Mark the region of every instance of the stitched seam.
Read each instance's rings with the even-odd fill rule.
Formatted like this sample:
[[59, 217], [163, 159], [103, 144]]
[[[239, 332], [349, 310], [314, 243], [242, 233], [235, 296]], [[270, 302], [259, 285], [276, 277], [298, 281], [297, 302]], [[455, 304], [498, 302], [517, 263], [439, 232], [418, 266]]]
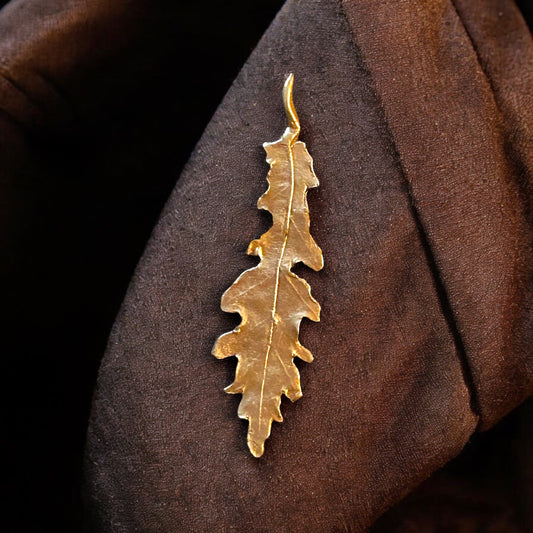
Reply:
[[445, 283], [431, 246], [427, 231], [422, 221], [411, 184], [408, 178], [389, 123], [386, 114], [384, 106], [371, 71], [367, 66], [359, 47], [356, 42], [354, 33], [350, 22], [344, 8], [344, 0], [338, 0], [341, 12], [350, 31], [351, 41], [359, 56], [361, 65], [372, 83], [372, 89], [382, 114], [382, 118], [393, 149], [395, 158], [402, 176], [405, 189], [409, 202], [409, 206], [425, 256], [426, 261], [432, 277], [440, 309], [452, 337], [461, 368], [463, 380], [469, 394], [469, 404], [471, 412], [477, 417], [476, 429], [481, 425], [481, 412], [479, 398], [472, 371], [463, 340], [458, 326], [458, 322], [449, 298]]

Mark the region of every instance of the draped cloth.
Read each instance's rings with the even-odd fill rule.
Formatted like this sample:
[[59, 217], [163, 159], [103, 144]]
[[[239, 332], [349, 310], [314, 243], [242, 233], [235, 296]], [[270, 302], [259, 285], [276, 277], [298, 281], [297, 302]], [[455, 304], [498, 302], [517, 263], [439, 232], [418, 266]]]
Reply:
[[[513, 4], [439, 0], [431, 3], [317, 0], [286, 3], [226, 95], [178, 181], [141, 260], [112, 333], [100, 372], [88, 440], [87, 465], [91, 493], [103, 529], [114, 523], [115, 530], [172, 531], [358, 531], [369, 527], [385, 510], [458, 453], [475, 431], [490, 428], [533, 391], [531, 205], [532, 52], [530, 37]], [[285, 126], [279, 91], [288, 71], [295, 73], [295, 99], [303, 128], [301, 135], [312, 152], [321, 187], [309, 195], [313, 234], [323, 250], [326, 264], [322, 273], [303, 272], [323, 308], [322, 322], [302, 327], [302, 342], [317, 356], [314, 364], [301, 366], [303, 399], [292, 405], [283, 404], [284, 424], [275, 426], [264, 456], [259, 462], [247, 453], [243, 436], [246, 425], [235, 416], [238, 399], [223, 394], [235, 363], [215, 361], [209, 353], [214, 340], [235, 322], [219, 311], [219, 295], [252, 262], [244, 254], [247, 244], [269, 225], [254, 207], [266, 184], [262, 142], [276, 139]]]
[[[532, 206], [533, 48], [531, 37], [514, 3], [501, 0], [392, 0], [288, 0], [232, 84], [179, 177], [140, 260], [115, 323], [99, 373], [88, 431], [85, 462], [87, 498], [96, 531], [364, 531], [371, 527], [381, 515], [459, 453], [476, 432], [488, 430], [533, 393], [533, 231]], [[236, 417], [238, 398], [222, 391], [231, 382], [236, 362], [215, 360], [210, 352], [215, 339], [237, 322], [219, 309], [221, 293], [254, 261], [245, 254], [248, 243], [269, 228], [270, 220], [256, 209], [256, 200], [266, 189], [263, 142], [277, 140], [285, 127], [280, 88], [289, 71], [295, 74], [294, 98], [302, 126], [301, 137], [312, 155], [321, 187], [310, 192], [311, 232], [324, 253], [325, 267], [320, 273], [300, 269], [322, 307], [321, 323], [302, 323], [300, 340], [316, 356], [313, 364], [299, 364], [304, 397], [294, 404], [282, 401], [283, 424], [275, 424], [262, 459], [254, 459], [245, 448], [246, 423]], [[114, 36], [113, 51], [122, 48], [144, 18], [157, 30], [144, 3], [63, 1], [45, 14], [37, 1], [18, 1], [1, 12], [0, 29], [7, 33], [0, 46], [3, 57], [12, 57], [0, 79], [3, 110], [0, 119], [49, 129], [70, 118], [62, 96], [39, 72], [39, 62], [48, 61], [48, 78], [73, 80], [70, 95], [89, 94], [77, 78], [76, 63], [110, 33], [115, 18], [126, 31]], [[37, 45], [44, 37], [51, 50], [72, 46], [56, 62]], [[15, 22], [38, 12], [40, 16], [31, 31]], [[105, 44], [99, 53], [113, 59]]]

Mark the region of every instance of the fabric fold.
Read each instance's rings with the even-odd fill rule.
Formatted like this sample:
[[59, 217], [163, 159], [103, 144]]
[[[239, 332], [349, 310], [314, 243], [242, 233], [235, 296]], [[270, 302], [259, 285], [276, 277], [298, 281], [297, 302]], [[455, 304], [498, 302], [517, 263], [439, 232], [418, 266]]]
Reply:
[[[471, 48], [465, 46], [455, 10], [443, 3], [396, 18], [379, 3], [316, 0], [287, 2], [244, 67], [207, 128], [169, 200], [137, 270], [111, 336], [98, 381], [88, 439], [86, 463], [89, 490], [98, 530], [124, 531], [305, 531], [366, 530], [383, 512], [458, 453], [478, 426], [456, 341], [443, 311], [438, 286], [422, 240], [426, 236], [442, 275], [466, 350], [489, 424], [526, 394], [530, 382], [521, 368], [516, 369], [515, 396], [497, 411], [512, 358], [502, 352], [490, 352], [484, 376], [474, 354], [488, 354], [488, 345], [474, 325], [486, 332], [491, 323], [483, 311], [491, 303], [495, 313], [512, 310], [512, 299], [500, 299], [511, 287], [518, 295], [528, 266], [511, 253], [510, 240], [527, 243], [524, 220], [502, 221], [505, 210], [521, 206], [501, 150], [501, 132], [493, 115], [493, 95], [484, 82]], [[244, 254], [248, 243], [269, 226], [254, 205], [267, 186], [262, 142], [278, 139], [285, 126], [280, 89], [289, 71], [295, 74], [294, 96], [302, 126], [301, 137], [313, 155], [320, 188], [309, 195], [313, 235], [324, 253], [325, 267], [319, 274], [302, 270], [323, 310], [320, 324], [303, 324], [300, 338], [316, 357], [313, 365], [300, 365], [304, 397], [295, 404], [283, 403], [284, 425], [275, 425], [261, 461], [249, 456], [245, 446], [245, 424], [236, 417], [238, 399], [223, 393], [234, 371], [231, 361], [217, 361], [209, 354], [215, 338], [235, 325], [218, 307], [222, 292], [253, 262]], [[454, 73], [449, 59], [460, 57], [460, 74], [446, 78], [454, 99], [429, 92], [433, 80], [444, 91], [443, 73]], [[407, 50], [414, 54], [420, 46], [426, 48], [427, 62], [394, 61]], [[500, 257], [509, 259], [502, 279], [485, 264]], [[490, 339], [499, 350], [506, 323], [497, 322]], [[412, 211], [413, 198], [425, 230], [422, 234]], [[390, 101], [384, 99], [383, 79], [391, 80]], [[477, 193], [480, 204], [470, 218], [465, 218]], [[485, 142], [467, 143], [473, 128]], [[502, 199], [501, 210], [493, 214], [495, 195]], [[389, 110], [394, 92], [397, 117]], [[481, 283], [495, 294], [479, 294]], [[488, 160], [468, 159], [481, 151]], [[408, 42], [400, 39], [402, 31], [410, 33]], [[478, 180], [480, 164], [487, 175]], [[385, 56], [397, 45], [397, 56]], [[404, 171], [414, 192], [409, 193]]]
[[[531, 218], [531, 141], [532, 46], [528, 31], [515, 8], [508, 2], [491, 2], [482, 4], [458, 2], [459, 11], [451, 1], [443, 0], [408, 10], [409, 2], [398, 1], [385, 4], [361, 1], [343, 3], [356, 42], [373, 79], [413, 196], [413, 201], [428, 238], [464, 348], [479, 405], [482, 429], [488, 429], [533, 392], [532, 321], [532, 242], [533, 230]], [[510, 38], [514, 46], [512, 58], [509, 49]]]

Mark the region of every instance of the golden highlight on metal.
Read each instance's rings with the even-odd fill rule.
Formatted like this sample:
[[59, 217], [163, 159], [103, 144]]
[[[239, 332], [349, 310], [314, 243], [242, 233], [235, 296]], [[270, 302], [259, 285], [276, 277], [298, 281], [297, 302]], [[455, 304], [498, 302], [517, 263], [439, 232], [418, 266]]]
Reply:
[[238, 363], [234, 382], [225, 389], [229, 393], [241, 393], [242, 397], [237, 416], [248, 420], [247, 443], [252, 454], [259, 458], [264, 452], [264, 442], [270, 436], [272, 421], [283, 421], [280, 409], [281, 397], [284, 393], [293, 402], [302, 396], [299, 372], [293, 361], [296, 356], [310, 363], [313, 359], [311, 352], [298, 341], [300, 322], [305, 317], [318, 322], [320, 318], [320, 304], [312, 297], [309, 284], [290, 270], [299, 261], [316, 270], [323, 268], [323, 254], [308, 230], [310, 221], [307, 199], [307, 189], [318, 186], [318, 180], [314, 172], [312, 159], [304, 143], [298, 140], [300, 124], [293, 101], [294, 76], [290, 73], [283, 88], [283, 101], [289, 125], [279, 141], [263, 144], [271, 168], [267, 176], [268, 189], [258, 200], [257, 207], [271, 212], [273, 220], [272, 227], [258, 239], [251, 241], [247, 253], [259, 256], [261, 262], [257, 266], [243, 272], [222, 296], [221, 309], [227, 312], [240, 314], [242, 321], [236, 329], [220, 336], [213, 347], [213, 355], [218, 358], [237, 356]]

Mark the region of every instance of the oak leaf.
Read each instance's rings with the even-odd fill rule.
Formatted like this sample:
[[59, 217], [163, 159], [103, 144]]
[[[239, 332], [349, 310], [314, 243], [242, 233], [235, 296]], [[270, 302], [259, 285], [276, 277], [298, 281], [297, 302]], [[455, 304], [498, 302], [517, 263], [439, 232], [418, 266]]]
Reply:
[[313, 359], [311, 352], [300, 344], [298, 339], [300, 323], [303, 316], [318, 322], [320, 317], [320, 305], [311, 295], [309, 284], [290, 271], [297, 262], [302, 262], [314, 270], [320, 270], [323, 266], [322, 252], [310, 234], [307, 190], [318, 185], [311, 158], [304, 143], [298, 140], [300, 125], [292, 100], [293, 74], [287, 78], [283, 91], [283, 98], [289, 125], [279, 141], [263, 144], [270, 168], [267, 178], [269, 187], [257, 202], [258, 208], [270, 211], [273, 221], [271, 228], [259, 238], [250, 242], [247, 254], [260, 256], [259, 265], [242, 273], [222, 296], [221, 307], [223, 311], [241, 314], [242, 321], [236, 329], [220, 336], [214, 346], [212, 353], [219, 359], [236, 355], [238, 359], [235, 381], [225, 389], [229, 393], [242, 393], [238, 416], [249, 421], [247, 440], [251, 453], [258, 458], [264, 453], [264, 441], [269, 437], [273, 420], [281, 422], [280, 402], [283, 393], [293, 402], [302, 396], [299, 372], [293, 361], [296, 356], [310, 363]]

